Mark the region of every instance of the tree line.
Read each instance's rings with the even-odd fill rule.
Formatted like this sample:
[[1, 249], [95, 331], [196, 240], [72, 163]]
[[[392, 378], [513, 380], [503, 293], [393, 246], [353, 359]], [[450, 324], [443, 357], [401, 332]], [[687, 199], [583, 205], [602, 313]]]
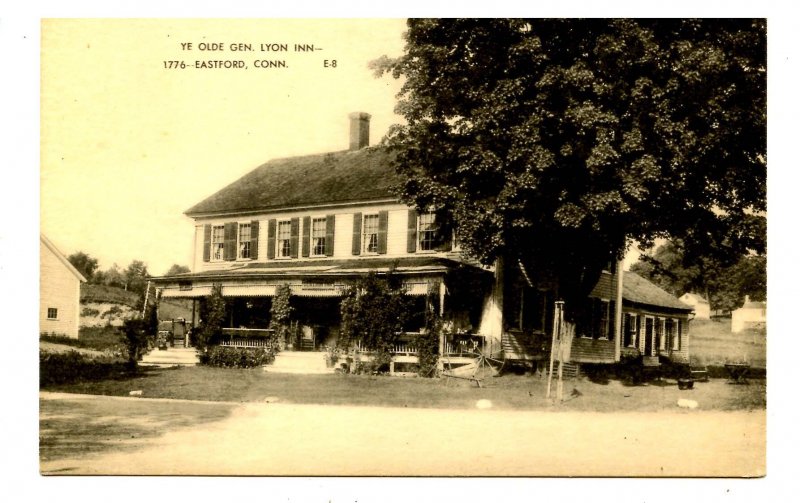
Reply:
[[[69, 261], [87, 280], [91, 284], [103, 285], [121, 288], [141, 295], [146, 288], [147, 282], [153, 276], [149, 273], [146, 262], [139, 260], [133, 260], [126, 268], [122, 269], [115, 263], [106, 270], [99, 269], [98, 259], [82, 251], [78, 251], [66, 257]], [[164, 275], [171, 275], [191, 272], [187, 266], [173, 264]]]

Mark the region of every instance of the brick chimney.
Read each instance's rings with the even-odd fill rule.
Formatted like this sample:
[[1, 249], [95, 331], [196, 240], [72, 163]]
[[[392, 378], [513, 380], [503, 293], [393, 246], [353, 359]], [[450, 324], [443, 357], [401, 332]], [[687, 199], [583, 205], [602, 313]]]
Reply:
[[350, 137], [349, 150], [354, 151], [359, 150], [369, 145], [369, 124], [371, 116], [369, 114], [361, 112], [356, 112], [349, 114], [350, 122]]

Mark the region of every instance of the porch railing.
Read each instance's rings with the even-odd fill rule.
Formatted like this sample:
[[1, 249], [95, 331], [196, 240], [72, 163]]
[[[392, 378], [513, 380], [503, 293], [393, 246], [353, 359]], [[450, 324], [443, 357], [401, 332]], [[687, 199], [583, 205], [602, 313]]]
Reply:
[[257, 329], [235, 328], [222, 328], [223, 337], [218, 345], [228, 347], [253, 348], [269, 348], [272, 344], [270, 340], [275, 330], [269, 329]]

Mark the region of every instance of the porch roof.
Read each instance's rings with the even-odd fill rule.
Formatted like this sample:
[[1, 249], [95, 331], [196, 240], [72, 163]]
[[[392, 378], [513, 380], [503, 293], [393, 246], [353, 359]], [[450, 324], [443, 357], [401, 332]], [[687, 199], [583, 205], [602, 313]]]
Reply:
[[632, 303], [690, 312], [694, 310], [694, 308], [680, 301], [680, 300], [646, 279], [630, 271], [624, 271], [623, 282], [623, 300]]
[[488, 273], [488, 271], [472, 264], [449, 258], [432, 256], [419, 257], [343, 259], [329, 259], [294, 261], [277, 261], [252, 263], [237, 267], [193, 273], [188, 273], [152, 278], [156, 284], [180, 283], [197, 280], [254, 279], [305, 278], [314, 277], [356, 277], [370, 272], [385, 273], [393, 271], [399, 275], [414, 275], [444, 273], [455, 269], [464, 268], [479, 273]]

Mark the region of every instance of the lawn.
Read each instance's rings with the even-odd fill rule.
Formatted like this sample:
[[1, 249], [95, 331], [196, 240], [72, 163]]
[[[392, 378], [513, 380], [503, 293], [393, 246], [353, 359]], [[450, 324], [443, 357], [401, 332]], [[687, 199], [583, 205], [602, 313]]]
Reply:
[[716, 320], [693, 320], [690, 325], [690, 357], [693, 365], [722, 365], [726, 363], [738, 363], [745, 362], [754, 367], [766, 368], [766, 335], [765, 331], [747, 330], [737, 334], [731, 333], [731, 320], [728, 318]]
[[488, 399], [494, 409], [515, 410], [535, 410], [548, 409], [608, 412], [676, 410], [679, 397], [697, 400], [700, 409], [711, 410], [759, 409], [766, 407], [766, 385], [764, 380], [753, 380], [750, 385], [730, 385], [723, 379], [713, 379], [707, 383], [696, 383], [694, 390], [680, 391], [673, 380], [642, 386], [628, 386], [617, 380], [602, 384], [583, 379], [566, 381], [564, 386], [565, 402], [555, 407], [546, 397], [546, 380], [542, 377], [526, 375], [508, 375], [485, 379], [483, 389], [462, 380], [433, 379], [333, 374], [318, 375], [272, 374], [261, 369], [226, 369], [198, 366], [184, 368], [144, 369], [138, 376], [93, 382], [87, 382], [47, 387], [46, 391], [126, 396], [132, 391], [141, 391], [143, 397], [236, 402], [272, 402], [310, 404], [464, 409], [475, 408], [477, 400]]

